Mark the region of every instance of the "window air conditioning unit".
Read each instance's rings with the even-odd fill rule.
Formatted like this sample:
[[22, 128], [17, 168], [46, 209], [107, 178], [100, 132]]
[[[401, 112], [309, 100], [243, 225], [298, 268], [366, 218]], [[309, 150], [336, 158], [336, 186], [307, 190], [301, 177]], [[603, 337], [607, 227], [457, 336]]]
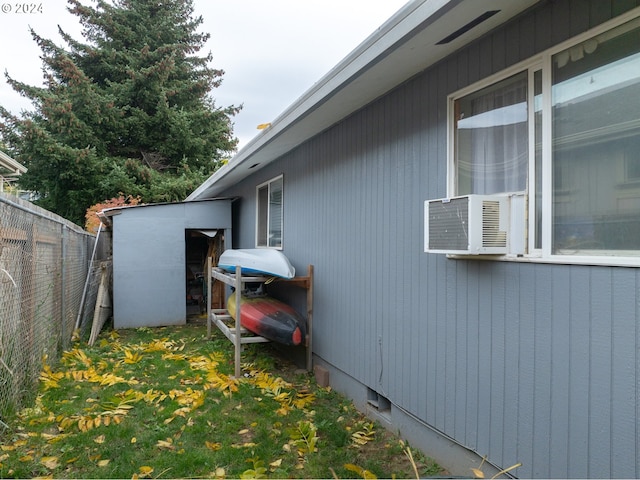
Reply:
[[509, 195], [481, 195], [473, 194], [464, 196], [443, 199], [429, 200], [425, 202], [425, 252], [465, 255], [481, 255], [504, 254], [508, 253], [508, 227], [510, 222], [509, 209]]

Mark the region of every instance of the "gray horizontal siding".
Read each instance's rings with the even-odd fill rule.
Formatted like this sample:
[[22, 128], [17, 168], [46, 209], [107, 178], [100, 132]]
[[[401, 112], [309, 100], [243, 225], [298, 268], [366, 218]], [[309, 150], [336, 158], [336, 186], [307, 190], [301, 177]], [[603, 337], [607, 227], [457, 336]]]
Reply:
[[423, 253], [423, 201], [446, 195], [446, 96], [451, 92], [502, 69], [638, 5], [637, 1], [576, 0], [547, 2], [463, 50], [310, 141], [226, 193], [240, 196], [234, 228], [236, 246], [253, 247], [255, 231], [255, 186], [284, 172], [284, 252], [300, 271], [315, 264], [314, 353], [425, 422], [503, 467], [522, 462], [516, 474], [522, 477], [639, 477], [639, 428], [640, 333], [638, 328], [640, 269], [455, 260]]

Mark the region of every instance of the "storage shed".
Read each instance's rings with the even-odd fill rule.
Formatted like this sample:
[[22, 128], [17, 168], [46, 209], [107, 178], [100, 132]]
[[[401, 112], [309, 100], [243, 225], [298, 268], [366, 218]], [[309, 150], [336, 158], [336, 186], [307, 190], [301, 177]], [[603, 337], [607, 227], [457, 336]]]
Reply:
[[154, 327], [186, 324], [188, 312], [195, 313], [204, 305], [203, 273], [207, 255], [216, 250], [221, 251], [226, 242], [231, 245], [231, 199], [212, 199], [204, 201], [119, 207], [104, 210], [101, 217], [111, 226], [113, 241], [113, 306], [114, 328]]

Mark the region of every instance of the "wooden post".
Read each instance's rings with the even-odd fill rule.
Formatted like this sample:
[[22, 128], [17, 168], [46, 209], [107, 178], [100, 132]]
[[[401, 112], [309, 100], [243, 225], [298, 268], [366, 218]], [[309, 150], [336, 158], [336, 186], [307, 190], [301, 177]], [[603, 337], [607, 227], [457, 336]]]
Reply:
[[236, 289], [235, 293], [236, 299], [235, 337], [235, 356], [234, 360], [235, 368], [235, 375], [236, 379], [239, 379], [241, 374], [241, 350], [242, 346], [241, 331], [241, 293], [242, 289], [241, 272], [241, 266], [237, 265], [235, 274], [236, 276]]
[[308, 337], [307, 344], [307, 369], [310, 373], [313, 369], [312, 361], [312, 352], [313, 344], [312, 340], [313, 336], [313, 279], [314, 269], [313, 265], [308, 265], [308, 272], [307, 297], [307, 327], [308, 331], [307, 333]]
[[208, 256], [206, 266], [206, 273], [205, 286], [207, 294], [207, 338], [210, 339], [211, 337], [211, 321], [212, 307], [211, 309], [212, 301], [212, 290], [211, 285], [213, 281], [212, 278], [212, 260], [210, 256]]

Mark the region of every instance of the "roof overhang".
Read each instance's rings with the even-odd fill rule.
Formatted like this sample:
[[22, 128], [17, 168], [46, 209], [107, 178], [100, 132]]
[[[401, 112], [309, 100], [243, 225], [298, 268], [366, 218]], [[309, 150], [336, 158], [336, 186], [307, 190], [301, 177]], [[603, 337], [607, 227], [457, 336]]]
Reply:
[[[187, 201], [213, 197], [340, 121], [407, 80], [532, 6], [540, 0], [416, 0], [408, 3], [315, 84], [222, 167], [187, 197]], [[456, 37], [445, 43], [441, 42], [448, 37]]]
[[23, 165], [16, 161], [8, 155], [1, 151], [0, 152], [0, 167], [10, 170], [12, 174], [21, 174], [27, 172], [27, 168], [23, 166]]

